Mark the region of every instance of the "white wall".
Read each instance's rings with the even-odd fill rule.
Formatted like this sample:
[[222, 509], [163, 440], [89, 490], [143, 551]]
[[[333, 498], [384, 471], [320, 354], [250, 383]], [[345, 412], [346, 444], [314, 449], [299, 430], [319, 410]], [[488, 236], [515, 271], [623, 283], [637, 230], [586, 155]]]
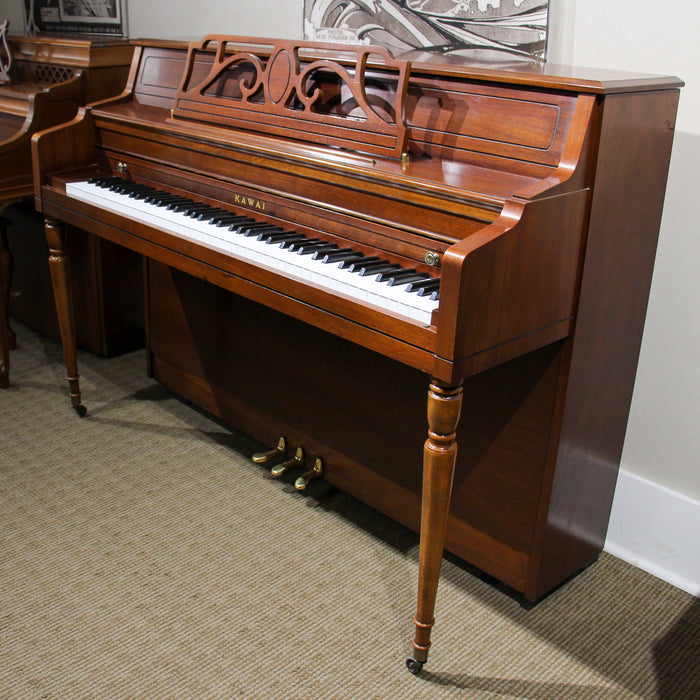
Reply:
[[[700, 259], [700, 84], [700, 64], [696, 29], [700, 21], [700, 6], [693, 0], [676, 0], [670, 4], [647, 0], [550, 0], [549, 60], [556, 62], [676, 75], [688, 83], [682, 93], [666, 201], [638, 373], [622, 461], [623, 473], [681, 495], [697, 505], [700, 498]], [[254, 3], [232, 0], [214, 0], [199, 3], [188, 0], [129, 0], [129, 29], [131, 37], [196, 37], [209, 33], [220, 33], [297, 38], [301, 36], [302, 0], [258, 0]], [[0, 18], [8, 17], [16, 30], [22, 25], [22, 0], [0, 0]], [[632, 517], [614, 506], [611, 529], [621, 517]], [[618, 490], [627, 482], [622, 478]]]

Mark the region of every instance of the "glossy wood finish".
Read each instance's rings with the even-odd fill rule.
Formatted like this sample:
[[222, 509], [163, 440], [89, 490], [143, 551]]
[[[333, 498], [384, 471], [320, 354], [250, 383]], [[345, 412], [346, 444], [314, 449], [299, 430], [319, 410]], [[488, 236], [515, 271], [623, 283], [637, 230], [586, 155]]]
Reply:
[[[46, 217], [65, 338], [73, 404], [79, 393], [64, 275], [65, 264], [54, 218], [146, 255], [150, 371], [161, 381], [264, 442], [275, 444], [280, 434], [324, 461], [325, 478], [410, 526], [422, 529], [414, 671], [426, 660], [443, 545], [535, 601], [592, 561], [602, 546], [624, 434], [662, 202], [679, 82], [676, 78], [561, 75], [440, 63], [412, 64], [406, 95], [407, 160], [332, 149], [305, 140], [196, 122], [171, 113], [186, 66], [186, 46], [146, 41], [138, 50], [124, 95], [91, 108], [68, 125], [42, 133], [34, 142], [36, 200]], [[225, 254], [65, 196], [66, 181], [125, 169], [133, 179], [418, 268], [441, 279], [440, 306], [429, 327]], [[422, 469], [419, 455], [427, 377], [429, 434]], [[189, 67], [195, 85], [213, 70], [206, 55]], [[379, 80], [382, 68], [369, 61], [367, 75]], [[426, 252], [440, 256], [437, 267], [425, 263]], [[639, 215], [626, 216], [644, 199]]]
[[443, 553], [457, 452], [456, 433], [462, 405], [462, 386], [450, 387], [433, 381], [428, 392], [428, 437], [424, 446], [424, 456], [421, 515], [420, 567], [419, 574], [417, 611], [414, 621], [416, 628], [413, 644], [413, 659], [421, 664], [427, 661], [432, 627], [434, 623], [434, 611]]
[[[36, 216], [28, 216], [14, 204], [33, 193], [31, 139], [34, 133], [72, 119], [82, 105], [116, 94], [122, 89], [130, 66], [133, 49], [127, 40], [64, 35], [50, 36], [30, 36], [10, 35], [9, 45], [13, 55], [13, 63], [9, 81], [0, 84], [0, 207], [5, 208], [7, 219], [5, 244], [6, 256], [12, 248], [16, 260], [14, 280], [5, 279], [1, 287], [3, 323], [9, 312], [50, 335], [56, 326], [51, 295], [40, 296], [35, 293], [48, 277], [45, 255], [39, 262], [35, 251], [36, 243], [33, 235], [38, 227], [43, 228]], [[96, 352], [116, 351], [119, 344], [110, 340], [102, 308], [105, 297], [99, 281], [102, 277], [100, 245], [88, 246], [84, 256], [75, 243], [72, 247], [77, 261], [85, 268], [86, 274], [79, 278], [74, 293], [94, 305], [84, 317], [90, 319], [90, 332], [81, 334], [81, 344]], [[88, 288], [81, 283], [87, 277], [99, 282]], [[20, 303], [9, 302], [12, 286]], [[140, 266], [140, 262], [134, 257], [130, 267]], [[73, 234], [75, 241], [82, 244], [79, 234]]]
[[[396, 61], [385, 48], [326, 44], [317, 59], [318, 45], [311, 42], [251, 38], [244, 41], [214, 34], [190, 46], [185, 73], [173, 107], [173, 119], [191, 119], [200, 124], [215, 124], [287, 138], [304, 139], [325, 145], [398, 158], [404, 153], [407, 134], [404, 116], [409, 64], [405, 61]], [[382, 80], [376, 81], [373, 91], [368, 83], [366, 67], [370, 58], [382, 64]], [[209, 73], [202, 79], [198, 78], [196, 68], [203, 60], [212, 63]]]

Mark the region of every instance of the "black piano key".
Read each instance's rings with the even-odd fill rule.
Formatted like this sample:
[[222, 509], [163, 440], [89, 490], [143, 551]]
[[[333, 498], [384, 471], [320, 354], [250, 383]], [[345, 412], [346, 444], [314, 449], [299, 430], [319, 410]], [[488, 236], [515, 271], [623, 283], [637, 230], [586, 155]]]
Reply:
[[235, 234], [241, 234], [247, 236], [253, 235], [254, 232], [264, 228], [268, 228], [270, 224], [266, 222], [262, 222], [251, 219], [247, 222], [241, 223], [228, 230], [232, 230]]
[[343, 249], [336, 252], [326, 253], [322, 256], [319, 256], [322, 262], [327, 264], [334, 263], [341, 263], [340, 268], [342, 264], [351, 261], [355, 261], [365, 257], [365, 255], [356, 251], [352, 251], [351, 249]]
[[365, 276], [378, 274], [383, 272], [396, 271], [400, 270], [401, 266], [397, 264], [393, 264], [385, 261], [381, 264], [375, 264], [371, 263], [360, 267], [359, 272], [359, 276]]
[[241, 228], [251, 224], [256, 223], [254, 219], [245, 216], [240, 220], [232, 223], [228, 226], [228, 230], [234, 233], [239, 233]]
[[184, 216], [190, 216], [197, 213], [211, 209], [210, 205], [195, 202], [191, 205], [185, 206], [178, 209]]
[[397, 286], [406, 285], [414, 281], [425, 280], [426, 276], [421, 273], [416, 273], [412, 275], [399, 276], [391, 277], [387, 282], [388, 286]]
[[231, 228], [233, 225], [247, 221], [252, 221], [252, 219], [244, 215], [237, 215], [230, 213], [225, 216], [216, 216], [209, 220], [209, 223], [218, 227], [223, 227], [225, 226]]
[[312, 259], [318, 260], [322, 260], [329, 255], [334, 254], [340, 254], [349, 253], [353, 250], [349, 248], [345, 248], [334, 251], [327, 252], [323, 250], [316, 250], [312, 255]]
[[231, 212], [223, 209], [217, 208], [212, 208], [208, 211], [199, 212], [191, 217], [201, 221], [206, 221], [213, 224], [217, 220], [226, 216], [231, 215]]
[[439, 290], [436, 290], [431, 293], [429, 298], [430, 298], [431, 301], [438, 301], [439, 299]]
[[146, 184], [136, 183], [131, 183], [130, 190], [131, 194], [136, 194], [142, 192], [152, 192], [156, 189], [151, 186]]
[[242, 232], [244, 236], [249, 237], [255, 237], [261, 239], [264, 234], [271, 234], [281, 232], [283, 231], [283, 227], [275, 226], [269, 224], [263, 227], [252, 227], [246, 231]]
[[427, 289], [422, 289], [418, 291], [418, 296], [427, 296], [431, 299], [433, 299], [438, 298], [433, 296], [435, 294], [439, 294], [439, 285], [437, 288]]
[[154, 188], [150, 188], [139, 191], [132, 192], [129, 196], [134, 199], [140, 201], [146, 200], [150, 196], [151, 196], [158, 191]]
[[416, 274], [416, 270], [413, 268], [407, 269], [403, 269], [399, 267], [399, 271], [392, 270], [384, 271], [377, 274], [377, 281], [384, 282], [396, 277], [403, 276], [407, 276]]
[[100, 187], [105, 188], [120, 181], [124, 181], [124, 178], [114, 176], [110, 177], [96, 177], [88, 179], [88, 183], [93, 184]]
[[361, 265], [377, 262], [386, 262], [381, 260], [376, 256], [365, 256], [363, 255], [360, 259], [356, 260], [341, 261], [339, 264], [339, 268], [346, 269], [350, 272], [359, 272]]
[[430, 277], [422, 281], [409, 282], [406, 291], [411, 292], [417, 292], [419, 296], [423, 296], [439, 288], [441, 280]]
[[326, 242], [319, 239], [310, 239], [305, 237], [302, 241], [285, 241], [280, 244], [281, 248], [290, 250], [288, 252], [296, 252], [300, 246], [309, 244], [314, 243], [324, 243]]
[[111, 190], [127, 187], [132, 184], [131, 181], [120, 178], [117, 178], [112, 182], [106, 185], [107, 188]]
[[166, 207], [171, 204], [175, 202], [182, 202], [187, 199], [178, 195], [167, 194], [162, 195], [158, 195], [153, 197], [151, 203], [159, 207]]
[[189, 206], [190, 206], [196, 203], [188, 198], [184, 197], [179, 200], [174, 200], [167, 204], [166, 210], [177, 212], [181, 212]]
[[160, 201], [170, 201], [174, 196], [164, 191], [158, 190], [157, 191], [148, 196], [144, 199], [145, 203], [156, 204]]
[[318, 243], [312, 244], [307, 243], [299, 245], [296, 251], [298, 255], [307, 255], [319, 251], [333, 251], [338, 249], [337, 245], [329, 243], [325, 241], [319, 241]]
[[269, 233], [262, 232], [258, 237], [258, 239], [263, 241], [267, 244], [273, 244], [292, 239], [300, 240], [305, 237], [294, 230], [284, 230], [279, 232]]

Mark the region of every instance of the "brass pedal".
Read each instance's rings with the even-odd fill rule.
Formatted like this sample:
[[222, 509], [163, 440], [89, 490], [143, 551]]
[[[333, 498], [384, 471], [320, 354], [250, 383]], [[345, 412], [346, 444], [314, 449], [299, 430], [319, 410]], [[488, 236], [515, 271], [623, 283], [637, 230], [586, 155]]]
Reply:
[[252, 456], [252, 461], [256, 463], [263, 464], [268, 462], [273, 459], [286, 455], [287, 446], [285, 437], [280, 437], [276, 448], [270, 451], [257, 453]]
[[324, 472], [323, 467], [323, 463], [321, 458], [316, 458], [313, 468], [298, 477], [294, 483], [294, 487], [298, 490], [305, 490], [310, 482], [315, 479], [322, 477]]
[[302, 447], [298, 447], [296, 450], [295, 456], [291, 459], [276, 465], [271, 468], [271, 475], [276, 478], [282, 476], [290, 467], [303, 466], [304, 462], [304, 451]]

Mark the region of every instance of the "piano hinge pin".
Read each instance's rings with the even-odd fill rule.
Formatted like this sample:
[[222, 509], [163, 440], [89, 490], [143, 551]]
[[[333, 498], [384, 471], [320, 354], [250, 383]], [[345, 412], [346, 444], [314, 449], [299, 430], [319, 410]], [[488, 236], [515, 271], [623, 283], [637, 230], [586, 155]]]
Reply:
[[438, 252], [430, 251], [425, 254], [425, 263], [431, 266], [436, 266], [440, 261], [440, 256]]
[[252, 462], [263, 464], [277, 457], [284, 456], [286, 452], [287, 445], [285, 437], [280, 437], [276, 448], [270, 451], [257, 453], [252, 456]]
[[304, 462], [304, 451], [302, 447], [298, 447], [294, 456], [292, 459], [286, 461], [276, 465], [271, 470], [271, 475], [276, 478], [282, 476], [290, 467], [303, 466]]
[[315, 479], [322, 477], [324, 472], [323, 467], [323, 463], [321, 458], [316, 458], [313, 468], [296, 479], [293, 486], [298, 490], [305, 490], [310, 482]]

